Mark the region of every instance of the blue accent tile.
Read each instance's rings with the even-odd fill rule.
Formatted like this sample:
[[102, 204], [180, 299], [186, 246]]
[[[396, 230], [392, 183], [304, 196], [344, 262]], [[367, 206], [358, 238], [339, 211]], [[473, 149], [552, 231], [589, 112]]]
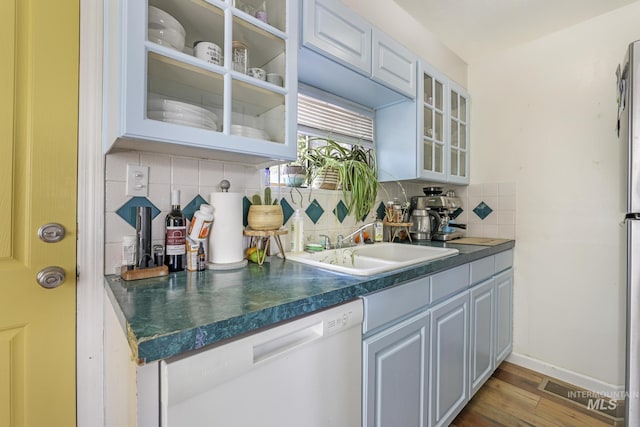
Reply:
[[457, 218], [460, 215], [465, 211], [461, 208], [458, 208], [449, 216], [453, 219]]
[[147, 206], [151, 207], [152, 213], [152, 219], [159, 215], [161, 211], [150, 201], [145, 197], [134, 197], [130, 199], [122, 206], [115, 213], [120, 216], [124, 220], [128, 223], [134, 228], [136, 227], [136, 207], [141, 206]]
[[283, 214], [283, 224], [285, 224], [295, 211], [287, 201], [283, 198], [280, 200], [280, 204], [282, 208]]
[[473, 210], [473, 211], [479, 218], [483, 220], [490, 215], [493, 211], [484, 201], [481, 201]]
[[209, 204], [204, 198], [198, 195], [181, 210], [183, 214], [188, 221], [192, 221], [191, 220], [195, 212], [199, 209], [201, 204]]
[[316, 224], [324, 212], [324, 210], [320, 205], [317, 200], [318, 199], [314, 199], [309, 206], [305, 211], [305, 212], [314, 224]]
[[386, 207], [384, 203], [382, 202], [381, 201], [376, 211], [377, 214], [376, 219], [380, 220], [384, 220], [386, 216]]
[[340, 200], [336, 206], [333, 211], [334, 214], [338, 219], [341, 224], [346, 216], [347, 216], [348, 210], [345, 204], [344, 204], [342, 200]]
[[248, 212], [251, 205], [252, 204], [249, 199], [245, 196], [242, 200], [243, 206], [243, 226], [247, 228], [248, 222]]

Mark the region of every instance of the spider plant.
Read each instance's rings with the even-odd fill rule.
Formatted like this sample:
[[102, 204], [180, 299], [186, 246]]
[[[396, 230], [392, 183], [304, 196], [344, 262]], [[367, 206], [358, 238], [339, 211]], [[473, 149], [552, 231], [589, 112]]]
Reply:
[[339, 184], [342, 188], [344, 199], [348, 214], [353, 214], [357, 220], [362, 220], [369, 214], [376, 200], [378, 186], [377, 173], [377, 166], [375, 152], [360, 145], [355, 145], [351, 148], [344, 147], [331, 139], [315, 138], [313, 139], [323, 141], [324, 145], [309, 149], [304, 157], [309, 163], [309, 169], [310, 181], [321, 174], [327, 169], [337, 170], [339, 178]]

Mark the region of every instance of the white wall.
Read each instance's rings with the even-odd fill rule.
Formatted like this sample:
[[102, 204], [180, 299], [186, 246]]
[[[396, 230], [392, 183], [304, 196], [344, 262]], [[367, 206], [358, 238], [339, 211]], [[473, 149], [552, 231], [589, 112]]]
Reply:
[[440, 71], [464, 87], [467, 87], [467, 64], [460, 58], [445, 46], [427, 29], [393, 1], [385, 0], [342, 0], [347, 6], [385, 32]]
[[624, 318], [625, 314], [624, 229], [619, 225], [624, 202], [623, 151], [614, 131], [616, 110], [615, 71], [628, 43], [640, 37], [640, 2], [469, 65], [469, 88], [472, 95], [471, 157], [472, 183], [497, 182], [515, 182], [517, 191], [514, 352], [617, 386], [624, 384]]

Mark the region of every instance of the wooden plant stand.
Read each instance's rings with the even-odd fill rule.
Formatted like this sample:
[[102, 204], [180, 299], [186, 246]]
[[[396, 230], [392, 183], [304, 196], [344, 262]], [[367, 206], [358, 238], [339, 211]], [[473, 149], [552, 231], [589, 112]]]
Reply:
[[248, 229], [245, 229], [243, 234], [250, 237], [249, 247], [255, 247], [264, 250], [263, 255], [258, 257], [258, 264], [261, 265], [263, 264], [269, 251], [270, 243], [270, 238], [273, 237], [283, 258], [286, 259], [286, 255], [281, 242], [280, 236], [288, 234], [288, 230], [276, 230], [264, 231]]

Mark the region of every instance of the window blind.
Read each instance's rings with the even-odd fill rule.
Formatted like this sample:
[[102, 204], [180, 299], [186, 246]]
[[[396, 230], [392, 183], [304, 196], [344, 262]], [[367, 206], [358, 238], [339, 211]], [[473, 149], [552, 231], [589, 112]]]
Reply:
[[324, 137], [330, 137], [340, 142], [373, 146], [373, 115], [361, 114], [357, 112], [318, 98], [299, 93], [298, 98], [298, 126], [301, 131]]

